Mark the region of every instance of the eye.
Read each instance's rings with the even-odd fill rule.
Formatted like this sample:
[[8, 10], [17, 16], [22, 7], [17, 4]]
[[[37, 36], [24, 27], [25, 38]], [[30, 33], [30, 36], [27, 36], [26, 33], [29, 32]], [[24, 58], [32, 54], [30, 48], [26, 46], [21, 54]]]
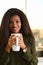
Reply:
[[19, 21], [16, 21], [16, 23], [19, 23]]

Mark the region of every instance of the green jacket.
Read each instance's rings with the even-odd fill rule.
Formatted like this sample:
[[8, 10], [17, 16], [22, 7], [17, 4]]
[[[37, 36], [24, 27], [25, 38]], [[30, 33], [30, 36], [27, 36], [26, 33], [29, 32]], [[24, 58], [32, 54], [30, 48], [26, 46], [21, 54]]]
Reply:
[[4, 50], [5, 46], [2, 42], [2, 45], [0, 42], [0, 65], [37, 65], [38, 61], [35, 47], [35, 40], [31, 37], [24, 37], [24, 41], [27, 46], [27, 52], [24, 53], [22, 50], [22, 48], [19, 52], [15, 52], [11, 50], [11, 51], [12, 52], [8, 53]]

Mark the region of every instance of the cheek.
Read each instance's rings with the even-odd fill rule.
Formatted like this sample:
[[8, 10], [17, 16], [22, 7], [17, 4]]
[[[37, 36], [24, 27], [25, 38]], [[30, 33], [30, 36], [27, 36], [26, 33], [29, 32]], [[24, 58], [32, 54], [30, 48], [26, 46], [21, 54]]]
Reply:
[[12, 28], [12, 25], [10, 23], [10, 28]]
[[19, 28], [21, 29], [21, 24], [19, 24]]
[[12, 30], [13, 26], [14, 25], [10, 24], [10, 30]]

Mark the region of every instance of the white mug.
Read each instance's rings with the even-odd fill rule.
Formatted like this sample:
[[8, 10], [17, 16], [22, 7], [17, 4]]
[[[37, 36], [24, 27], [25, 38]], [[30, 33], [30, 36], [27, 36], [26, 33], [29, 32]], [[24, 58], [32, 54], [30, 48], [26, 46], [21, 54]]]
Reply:
[[20, 51], [20, 46], [18, 45], [19, 41], [18, 36], [20, 36], [20, 33], [14, 33], [10, 35], [14, 35], [15, 38], [16, 36], [16, 45], [12, 45], [12, 51]]

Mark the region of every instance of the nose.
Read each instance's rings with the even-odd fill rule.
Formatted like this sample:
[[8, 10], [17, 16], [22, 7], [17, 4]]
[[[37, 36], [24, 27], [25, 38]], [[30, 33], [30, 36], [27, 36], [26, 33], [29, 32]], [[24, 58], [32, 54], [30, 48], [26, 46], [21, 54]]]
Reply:
[[16, 24], [17, 25], [15, 21], [13, 23], [14, 28], [15, 26], [16, 28]]

